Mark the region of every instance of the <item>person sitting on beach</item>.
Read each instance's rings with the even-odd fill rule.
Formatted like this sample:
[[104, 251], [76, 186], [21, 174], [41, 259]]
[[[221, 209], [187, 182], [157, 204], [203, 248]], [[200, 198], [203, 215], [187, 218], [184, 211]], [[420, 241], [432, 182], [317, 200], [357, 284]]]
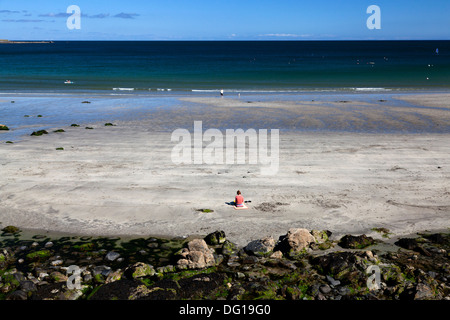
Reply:
[[240, 189], [239, 191], [238, 189], [237, 194], [235, 198], [235, 206], [238, 207], [244, 207], [244, 198], [241, 194]]

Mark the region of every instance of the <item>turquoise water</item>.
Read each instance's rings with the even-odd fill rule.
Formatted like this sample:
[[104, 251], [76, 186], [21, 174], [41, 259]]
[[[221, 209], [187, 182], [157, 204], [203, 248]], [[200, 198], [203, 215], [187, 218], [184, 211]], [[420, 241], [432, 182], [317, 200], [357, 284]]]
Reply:
[[[44, 44], [0, 44], [0, 93], [45, 91], [44, 92], [73, 92], [98, 91], [114, 93], [141, 93], [182, 92], [205, 93], [223, 89], [229, 92], [296, 92], [322, 90], [389, 90], [450, 88], [450, 41], [284, 41], [238, 42], [59, 42]], [[73, 84], [64, 84], [64, 80], [71, 80]]]

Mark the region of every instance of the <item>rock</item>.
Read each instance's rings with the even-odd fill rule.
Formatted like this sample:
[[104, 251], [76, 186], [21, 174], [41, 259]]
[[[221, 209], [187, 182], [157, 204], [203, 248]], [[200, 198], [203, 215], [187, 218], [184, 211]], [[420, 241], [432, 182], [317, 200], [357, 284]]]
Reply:
[[184, 266], [194, 269], [207, 267], [215, 265], [215, 259], [212, 251], [203, 239], [194, 239], [188, 243], [187, 248], [182, 249], [180, 253], [181, 259], [178, 260], [177, 265]]
[[47, 248], [49, 248], [53, 246], [54, 245], [53, 242], [49, 241], [50, 242], [45, 243], [44, 247]]
[[92, 273], [94, 277], [98, 275], [101, 275], [107, 277], [111, 271], [111, 267], [104, 265], [99, 265], [101, 266], [96, 266], [92, 268]]
[[308, 248], [311, 243], [315, 243], [315, 239], [313, 235], [306, 229], [302, 228], [291, 228], [286, 235], [281, 237], [278, 246], [277, 244], [277, 249], [288, 255], [292, 258], [304, 252]]
[[204, 252], [209, 251], [209, 248], [205, 241], [202, 239], [194, 239], [190, 241], [189, 241], [187, 245], [187, 249], [190, 251], [197, 251]]
[[122, 279], [108, 284], [103, 285], [97, 290], [92, 294], [91, 300], [129, 300], [135, 300], [140, 297], [144, 295], [148, 291], [141, 281], [137, 280]]
[[60, 272], [58, 271], [54, 271], [49, 274], [50, 277], [52, 279], [56, 282], [66, 282], [68, 279], [68, 277]]
[[225, 240], [222, 246], [222, 254], [228, 256], [235, 254], [238, 249], [237, 248], [236, 244], [233, 243], [228, 240]]
[[323, 284], [325, 285], [321, 285], [319, 289], [320, 289], [320, 290], [323, 294], [327, 294], [331, 292], [331, 287], [327, 284]]
[[293, 286], [295, 287], [285, 285], [281, 290], [281, 294], [288, 300], [299, 300], [302, 295], [302, 291], [297, 287]]
[[416, 239], [410, 238], [402, 238], [397, 241], [394, 244], [408, 250], [412, 250], [420, 253], [423, 255], [427, 256], [431, 256], [431, 253], [420, 245], [419, 244]]
[[278, 268], [288, 269], [293, 271], [298, 269], [296, 268], [298, 268], [295, 264], [295, 263], [289, 260], [283, 259], [276, 259], [278, 260], [267, 261], [267, 264], [265, 265], [272, 265], [277, 267]]
[[147, 243], [147, 247], [151, 249], [155, 249], [159, 247], [159, 244], [156, 242], [152, 242], [148, 244]]
[[417, 246], [418, 245], [416, 241], [416, 239], [410, 238], [402, 238], [400, 239], [394, 243], [396, 245], [409, 250], [414, 250]]
[[352, 263], [353, 258], [354, 254], [350, 252], [335, 252], [337, 253], [332, 253], [325, 255], [312, 258], [312, 264], [325, 275], [332, 275], [334, 279], [339, 279], [346, 273], [350, 272], [349, 267]]
[[109, 273], [105, 282], [105, 284], [111, 283], [115, 281], [117, 281], [121, 279], [123, 272], [119, 269], [113, 272]]
[[270, 236], [259, 240], [250, 241], [244, 249], [247, 253], [254, 255], [263, 257], [264, 256], [269, 256], [272, 252], [275, 247], [275, 240]]
[[224, 231], [216, 231], [212, 233], [207, 235], [204, 239], [207, 244], [215, 246], [216, 245], [222, 244], [226, 241], [226, 237]]
[[157, 269], [157, 273], [163, 274], [165, 273], [169, 273], [176, 272], [176, 267], [172, 265], [165, 265], [167, 266], [159, 267]]
[[377, 263], [380, 261], [378, 260], [376, 255], [374, 255], [372, 251], [366, 251], [365, 254], [367, 258], [370, 262]]
[[9, 129], [6, 125], [0, 124], [0, 130], [8, 131]]
[[92, 274], [88, 273], [90, 274], [85, 274], [83, 277], [83, 281], [86, 283], [91, 281], [93, 279]]
[[43, 134], [47, 134], [49, 133], [45, 130], [38, 130], [40, 131], [36, 131], [31, 134], [31, 136], [42, 136]]
[[314, 238], [316, 242], [320, 244], [325, 242], [328, 241], [332, 233], [330, 231], [326, 230], [318, 231], [320, 230], [311, 230], [311, 234]]
[[240, 260], [238, 256], [234, 255], [232, 256], [230, 256], [228, 260], [227, 265], [230, 267], [238, 267], [242, 265], [239, 263], [239, 259]]
[[332, 286], [336, 286], [340, 285], [341, 282], [338, 280], [336, 280], [332, 277], [328, 275], [327, 274], [326, 278]]
[[2, 229], [2, 231], [6, 233], [14, 234], [19, 232], [21, 231], [18, 227], [12, 226], [8, 226]]
[[270, 255], [270, 258], [275, 259], [282, 259], [283, 257], [283, 253], [280, 251], [278, 250], [274, 252]]
[[49, 276], [49, 274], [45, 272], [40, 272], [38, 275], [38, 279], [42, 281], [44, 279]]
[[78, 290], [79, 289], [74, 289], [70, 290], [66, 290], [62, 292], [58, 295], [58, 300], [68, 300], [73, 301], [71, 300], [76, 300], [83, 295], [83, 293], [82, 289]]
[[371, 237], [367, 237], [365, 234], [359, 236], [347, 235], [341, 238], [338, 244], [343, 248], [354, 249], [361, 249], [374, 244], [377, 242]]
[[444, 244], [446, 241], [445, 237], [438, 233], [434, 234], [433, 234], [425, 236], [427, 239], [434, 243], [439, 244]]
[[120, 257], [120, 254], [116, 252], [110, 251], [110, 253], [109, 251], [105, 257], [105, 259], [112, 262], [113, 261]]
[[195, 265], [192, 267], [197, 268], [202, 268], [206, 267], [207, 264], [205, 258], [204, 252], [198, 251], [190, 251], [187, 255], [187, 256], [189, 263]]
[[431, 256], [432, 255], [427, 249], [426, 250], [423, 246], [419, 245], [415, 248], [415, 251], [417, 251], [423, 255], [427, 256]]
[[124, 272], [125, 277], [129, 279], [133, 279], [143, 277], [149, 276], [153, 276], [155, 273], [154, 267], [152, 265], [141, 262], [138, 262], [131, 266], [126, 268]]
[[242, 259], [242, 263], [245, 264], [256, 264], [259, 260], [257, 256], [246, 256]]
[[49, 258], [52, 254], [53, 253], [49, 250], [40, 250], [38, 251], [29, 253], [26, 255], [26, 259], [30, 261], [43, 261]]
[[424, 300], [429, 299], [434, 297], [434, 294], [431, 288], [427, 285], [423, 283], [418, 283], [416, 287], [416, 292], [414, 296], [414, 300]]
[[27, 292], [26, 292], [23, 290], [16, 290], [7, 296], [7, 300], [27, 300], [28, 298]]
[[25, 280], [25, 281], [20, 282], [20, 289], [28, 293], [28, 292], [32, 292], [37, 291], [37, 287], [36, 286], [33, 282], [29, 280]]
[[50, 263], [52, 266], [58, 266], [63, 264], [63, 260], [57, 259], [59, 260], [55, 260]]

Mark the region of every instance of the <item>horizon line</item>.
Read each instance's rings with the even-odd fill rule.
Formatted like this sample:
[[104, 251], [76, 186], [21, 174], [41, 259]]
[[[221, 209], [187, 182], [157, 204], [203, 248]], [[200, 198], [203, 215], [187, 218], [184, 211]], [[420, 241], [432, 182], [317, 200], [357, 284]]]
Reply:
[[68, 39], [53, 40], [49, 39], [32, 39], [28, 40], [18, 39], [19, 40], [11, 39], [0, 39], [0, 43], [4, 42], [8, 43], [21, 42], [86, 42], [94, 41], [101, 42], [173, 42], [315, 42], [322, 41], [320, 42], [352, 41], [356, 42], [361, 41], [381, 42], [392, 41], [450, 41], [450, 39], [206, 39], [202, 40], [188, 39], [134, 39], [127, 40], [121, 39], [113, 40], [115, 39], [82, 39], [78, 40]]

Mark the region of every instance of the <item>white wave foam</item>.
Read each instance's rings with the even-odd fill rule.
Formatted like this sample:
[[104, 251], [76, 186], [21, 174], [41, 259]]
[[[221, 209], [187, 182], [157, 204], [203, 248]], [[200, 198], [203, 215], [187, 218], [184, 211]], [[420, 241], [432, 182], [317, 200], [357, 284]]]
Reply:
[[136, 89], [134, 88], [113, 88], [114, 91], [133, 91]]
[[369, 88], [352, 88], [353, 90], [358, 91], [392, 91], [391, 89], [383, 88], [373, 88], [367, 87]]

